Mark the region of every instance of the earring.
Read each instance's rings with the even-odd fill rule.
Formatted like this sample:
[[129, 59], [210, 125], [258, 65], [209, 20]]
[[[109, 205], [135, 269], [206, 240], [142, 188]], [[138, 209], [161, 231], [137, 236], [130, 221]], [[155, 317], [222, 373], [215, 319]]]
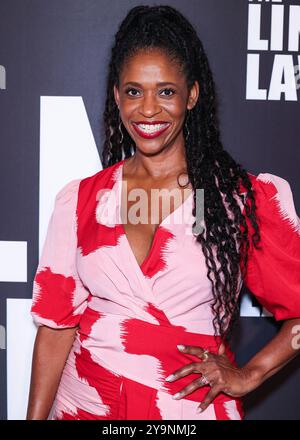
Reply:
[[187, 115], [185, 123], [185, 129], [187, 133], [186, 138], [185, 136], [185, 140], [187, 140], [190, 134], [190, 132], [188, 128], [188, 124], [190, 117], [190, 110], [187, 110]]
[[124, 136], [123, 138], [123, 133], [121, 127], [122, 121], [120, 117], [120, 111], [119, 113], [119, 131], [121, 135], [120, 145], [121, 144], [122, 144], [123, 140]]

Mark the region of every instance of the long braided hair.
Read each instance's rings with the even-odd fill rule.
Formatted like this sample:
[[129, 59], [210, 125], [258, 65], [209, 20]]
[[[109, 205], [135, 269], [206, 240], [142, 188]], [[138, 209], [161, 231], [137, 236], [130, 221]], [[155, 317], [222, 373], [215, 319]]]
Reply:
[[[213, 324], [216, 336], [220, 335], [223, 340], [229, 341], [239, 316], [240, 302], [239, 297], [240, 283], [245, 274], [250, 246], [248, 222], [253, 230], [251, 236], [253, 245], [258, 248], [260, 237], [257, 219], [255, 214], [256, 208], [254, 193], [248, 174], [224, 149], [220, 140], [219, 125], [217, 117], [215, 85], [204, 48], [194, 28], [181, 13], [172, 7], [164, 5], [157, 6], [138, 6], [131, 9], [121, 24], [115, 36], [115, 41], [112, 51], [107, 80], [107, 95], [104, 113], [105, 140], [103, 145], [102, 160], [104, 169], [126, 158], [131, 157], [136, 148], [134, 142], [123, 125], [121, 134], [119, 127], [121, 121], [114, 97], [113, 86], [119, 87], [119, 75], [127, 60], [141, 50], [149, 48], [160, 49], [172, 59], [176, 60], [183, 69], [189, 90], [196, 79], [200, 86], [199, 99], [185, 120], [184, 130], [187, 173], [194, 190], [198, 188], [204, 189], [204, 230], [195, 237], [202, 247], [207, 267], [207, 275], [212, 284], [213, 300], [211, 305], [214, 315]], [[196, 191], [195, 190], [193, 212], [195, 216]], [[245, 208], [245, 217], [242, 213], [240, 202]]]

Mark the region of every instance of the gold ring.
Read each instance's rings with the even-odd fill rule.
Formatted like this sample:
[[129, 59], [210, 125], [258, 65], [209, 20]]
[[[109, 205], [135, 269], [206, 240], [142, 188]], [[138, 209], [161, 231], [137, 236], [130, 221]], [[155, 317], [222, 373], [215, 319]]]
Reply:
[[208, 359], [209, 355], [209, 350], [205, 349], [207, 350], [204, 350], [201, 357], [202, 357], [203, 361], [206, 361]]

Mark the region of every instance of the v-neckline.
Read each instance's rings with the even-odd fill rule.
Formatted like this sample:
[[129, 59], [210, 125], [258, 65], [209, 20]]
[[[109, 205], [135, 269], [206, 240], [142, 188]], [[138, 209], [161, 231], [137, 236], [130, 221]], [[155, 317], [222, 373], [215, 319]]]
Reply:
[[143, 268], [150, 258], [153, 252], [159, 232], [167, 220], [172, 218], [176, 212], [180, 209], [184, 208], [187, 203], [193, 195], [193, 189], [187, 198], [174, 210], [167, 215], [157, 226], [152, 239], [151, 245], [147, 254], [142, 263], [139, 263], [134, 253], [129, 241], [121, 218], [122, 206], [123, 179], [124, 162], [126, 161], [126, 158], [121, 161], [119, 170], [118, 171], [118, 205], [119, 213], [118, 211], [119, 223], [120, 227], [123, 234], [126, 245], [130, 254], [131, 254], [132, 258], [137, 266], [143, 274]]

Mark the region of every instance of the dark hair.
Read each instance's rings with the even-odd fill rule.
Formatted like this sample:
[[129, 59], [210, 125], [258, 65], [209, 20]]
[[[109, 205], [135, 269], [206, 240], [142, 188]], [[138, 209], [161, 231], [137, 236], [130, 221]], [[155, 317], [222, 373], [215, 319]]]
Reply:
[[[189, 90], [197, 79], [200, 87], [198, 100], [193, 109], [189, 111], [189, 117], [184, 126], [187, 171], [193, 188], [204, 188], [204, 212], [205, 228], [197, 237], [197, 241], [201, 244], [207, 267], [207, 275], [211, 282], [214, 300], [212, 304], [214, 315], [213, 323], [216, 336], [217, 330], [223, 339], [229, 341], [235, 324], [238, 320], [240, 305], [238, 298], [240, 287], [240, 276], [245, 277], [249, 248], [250, 250], [248, 220], [253, 229], [252, 238], [253, 243], [257, 249], [260, 236], [255, 212], [256, 208], [254, 194], [248, 173], [223, 148], [220, 138], [215, 88], [211, 70], [202, 44], [194, 28], [181, 13], [172, 7], [164, 5], [157, 6], [138, 6], [131, 9], [117, 31], [109, 65], [107, 84], [107, 95], [104, 114], [105, 139], [103, 147], [102, 160], [104, 169], [135, 153], [135, 144], [123, 125], [123, 141], [119, 129], [120, 122], [118, 108], [114, 99], [113, 86], [119, 84], [119, 76], [126, 60], [141, 50], [149, 48], [159, 49], [165, 52], [171, 59], [175, 59], [183, 69]], [[245, 217], [237, 201], [238, 197], [245, 208]], [[193, 212], [195, 216], [196, 191], [195, 191]], [[227, 209], [223, 197], [227, 203]]]

